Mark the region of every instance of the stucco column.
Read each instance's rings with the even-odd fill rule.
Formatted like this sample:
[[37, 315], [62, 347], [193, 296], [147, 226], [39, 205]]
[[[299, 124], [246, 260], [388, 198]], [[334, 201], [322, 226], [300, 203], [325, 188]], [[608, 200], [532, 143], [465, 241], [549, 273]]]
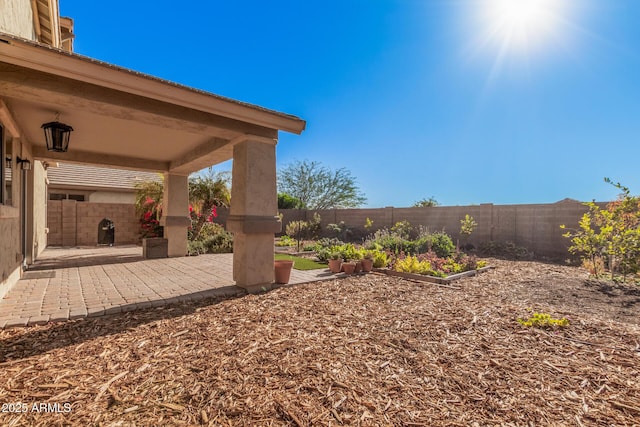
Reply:
[[282, 228], [277, 216], [276, 171], [275, 154], [275, 139], [247, 135], [234, 145], [232, 179], [232, 192], [230, 214], [227, 220], [227, 229], [234, 233], [233, 277], [237, 285], [252, 293], [270, 289], [274, 279], [274, 234]]
[[164, 173], [163, 211], [160, 223], [164, 228], [164, 238], [168, 239], [168, 257], [179, 257], [187, 255], [187, 232], [190, 221], [188, 208], [189, 204], [188, 189], [188, 178], [187, 176]]

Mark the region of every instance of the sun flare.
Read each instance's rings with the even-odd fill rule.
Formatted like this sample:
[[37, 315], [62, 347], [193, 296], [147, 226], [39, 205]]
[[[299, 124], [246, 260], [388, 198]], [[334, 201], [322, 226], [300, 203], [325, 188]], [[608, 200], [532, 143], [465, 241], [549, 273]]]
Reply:
[[482, 2], [484, 24], [489, 38], [503, 47], [514, 48], [530, 48], [550, 38], [557, 29], [562, 6], [564, 0], [486, 0]]

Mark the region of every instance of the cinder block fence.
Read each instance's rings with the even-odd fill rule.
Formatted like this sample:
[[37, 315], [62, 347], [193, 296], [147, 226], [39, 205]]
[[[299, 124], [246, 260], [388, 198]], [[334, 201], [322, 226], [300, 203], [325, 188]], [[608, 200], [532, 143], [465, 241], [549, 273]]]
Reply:
[[[445, 230], [455, 240], [459, 238], [460, 222], [468, 213], [479, 224], [467, 242], [477, 246], [486, 242], [506, 243], [510, 242], [528, 249], [536, 255], [556, 258], [569, 257], [568, 251], [569, 241], [561, 235], [566, 231], [559, 227], [563, 224], [571, 228], [577, 228], [579, 219], [589, 209], [580, 202], [568, 199], [552, 204], [534, 204], [502, 205], [486, 204], [467, 206], [446, 206], [415, 208], [343, 209], [311, 211], [303, 210], [279, 210], [283, 215], [283, 231], [287, 223], [296, 220], [311, 220], [315, 211], [321, 216], [321, 226], [324, 237], [333, 237], [326, 227], [329, 223], [343, 223], [354, 229], [356, 235], [365, 236], [381, 228], [391, 228], [396, 222], [405, 220], [410, 222], [412, 226], [426, 226], [431, 231]], [[224, 224], [225, 210], [220, 209], [218, 221]], [[368, 217], [373, 223], [372, 228], [365, 230], [364, 225]], [[599, 203], [602, 207], [607, 203]]]
[[134, 204], [79, 202], [72, 200], [49, 200], [47, 206], [47, 226], [49, 230], [47, 237], [47, 246], [94, 246], [98, 244], [99, 223], [105, 218], [113, 221], [115, 228], [115, 245], [139, 243], [139, 234], [140, 226], [135, 214]]
[[[537, 255], [557, 258], [568, 257], [569, 241], [561, 235], [565, 232], [559, 226], [563, 224], [571, 228], [576, 228], [581, 217], [589, 209], [580, 202], [568, 199], [552, 204], [534, 204], [502, 205], [486, 204], [467, 206], [444, 206], [417, 208], [339, 209], [313, 211], [285, 209], [279, 211], [283, 216], [283, 229], [290, 222], [296, 220], [311, 220], [316, 211], [321, 217], [321, 229], [324, 237], [334, 237], [327, 228], [327, 224], [343, 222], [354, 230], [356, 236], [365, 236], [382, 228], [390, 228], [397, 222], [407, 220], [415, 227], [422, 225], [432, 231], [445, 230], [454, 240], [459, 238], [460, 222], [468, 213], [479, 224], [467, 242], [477, 246], [486, 242], [506, 243], [510, 242], [528, 249]], [[98, 224], [106, 217], [115, 223], [115, 244], [135, 244], [139, 242], [139, 225], [133, 204], [78, 202], [71, 200], [48, 201], [48, 246], [92, 246], [98, 244]], [[224, 225], [228, 216], [228, 209], [219, 208], [215, 221]], [[364, 226], [368, 217], [374, 223], [367, 231]]]

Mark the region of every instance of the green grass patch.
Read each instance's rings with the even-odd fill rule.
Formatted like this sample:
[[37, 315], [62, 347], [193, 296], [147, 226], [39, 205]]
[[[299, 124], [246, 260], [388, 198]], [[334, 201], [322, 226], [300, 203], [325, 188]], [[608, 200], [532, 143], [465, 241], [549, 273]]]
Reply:
[[294, 269], [301, 270], [307, 270], [324, 269], [328, 268], [326, 264], [319, 263], [311, 259], [289, 255], [283, 254], [275, 254], [275, 260], [290, 260], [294, 261]]

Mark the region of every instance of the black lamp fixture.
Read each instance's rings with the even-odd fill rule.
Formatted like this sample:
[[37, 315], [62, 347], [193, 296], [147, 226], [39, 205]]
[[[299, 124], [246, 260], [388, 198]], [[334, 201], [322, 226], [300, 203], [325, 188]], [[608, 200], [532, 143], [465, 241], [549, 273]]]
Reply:
[[31, 168], [31, 161], [28, 159], [23, 159], [19, 156], [17, 156], [16, 159], [17, 164], [20, 165], [21, 165], [22, 170], [30, 170]]
[[56, 121], [52, 122], [46, 123], [41, 126], [44, 130], [47, 148], [48, 151], [61, 152], [67, 152], [70, 138], [70, 134], [74, 129], [70, 126], [59, 122], [59, 113], [56, 113]]

